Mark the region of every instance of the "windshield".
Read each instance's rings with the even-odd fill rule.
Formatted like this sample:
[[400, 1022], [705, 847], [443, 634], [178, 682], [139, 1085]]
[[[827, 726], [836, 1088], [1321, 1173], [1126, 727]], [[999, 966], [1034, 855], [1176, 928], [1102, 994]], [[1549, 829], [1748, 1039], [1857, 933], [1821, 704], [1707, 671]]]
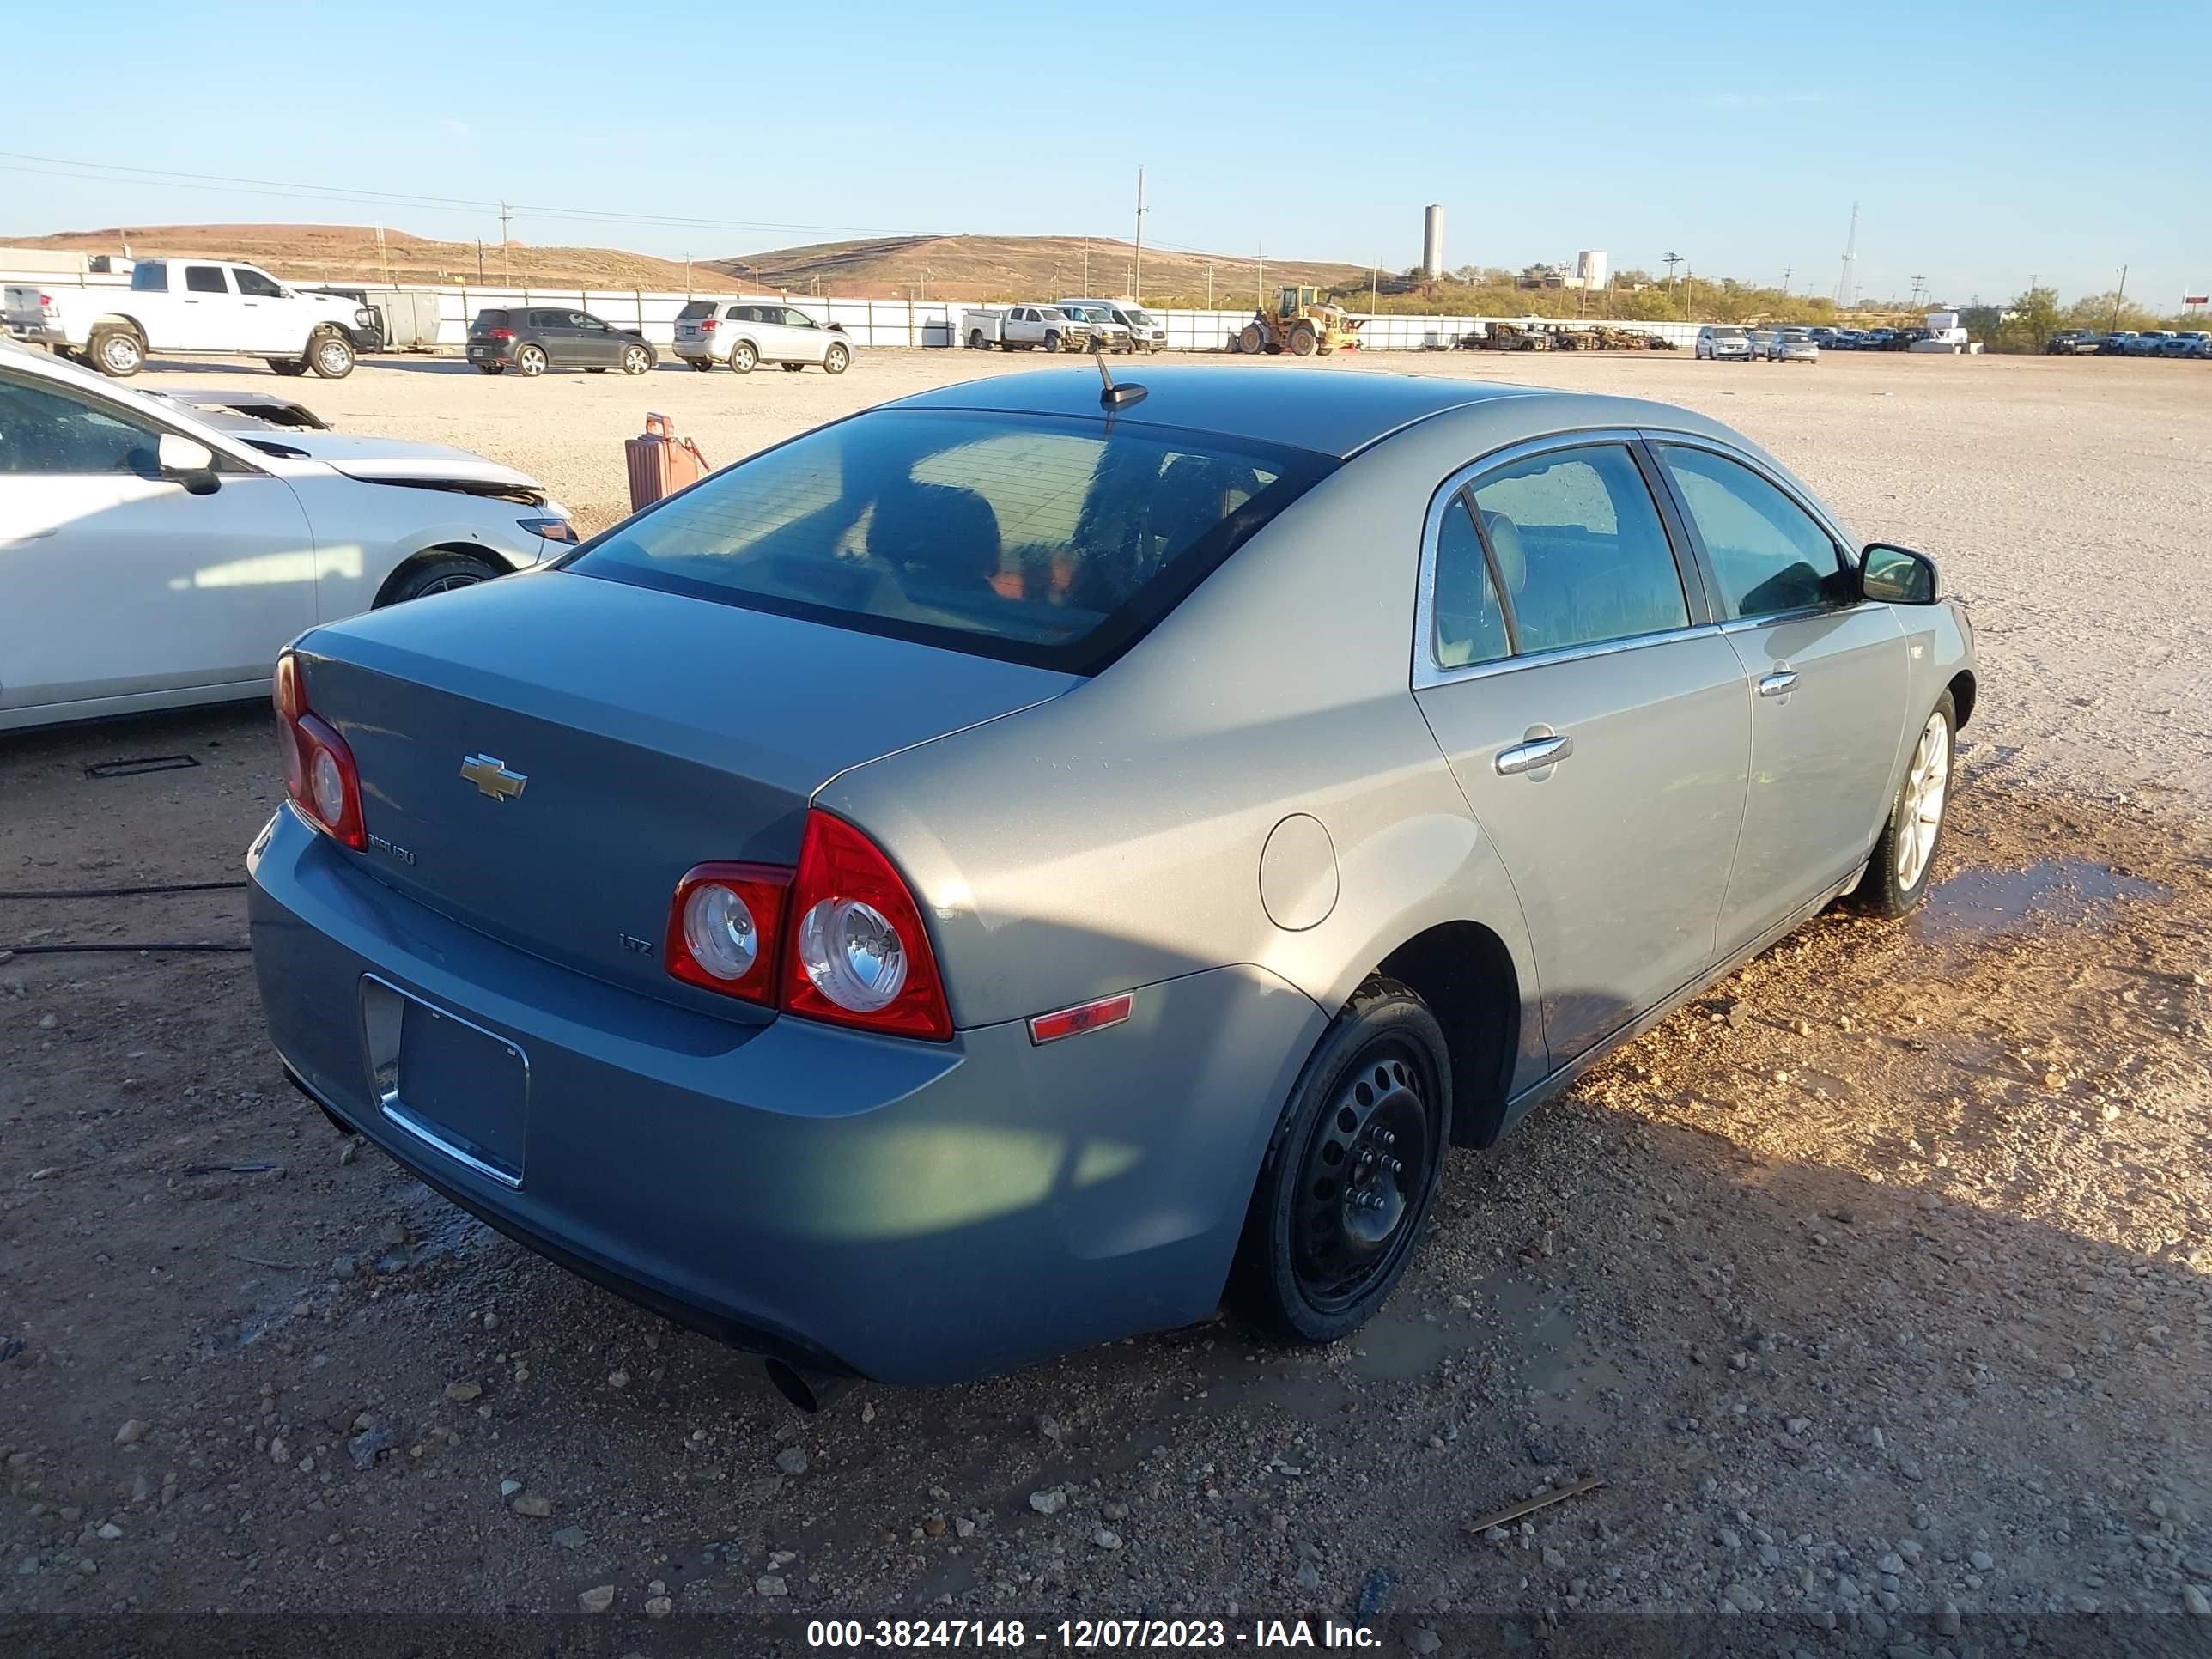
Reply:
[[1151, 326], [1153, 319], [1145, 311], [1131, 309], [1125, 313], [1128, 321], [1137, 326]]
[[586, 544], [566, 567], [588, 574], [1079, 673], [1097, 672], [1164, 617], [1215, 567], [1334, 465], [1320, 455], [1118, 421], [886, 409], [823, 428], [722, 471]]
[[1732, 327], [1716, 327], [1711, 331], [1716, 338], [1734, 339], [1741, 339], [1746, 337], [1746, 331], [1741, 328]]

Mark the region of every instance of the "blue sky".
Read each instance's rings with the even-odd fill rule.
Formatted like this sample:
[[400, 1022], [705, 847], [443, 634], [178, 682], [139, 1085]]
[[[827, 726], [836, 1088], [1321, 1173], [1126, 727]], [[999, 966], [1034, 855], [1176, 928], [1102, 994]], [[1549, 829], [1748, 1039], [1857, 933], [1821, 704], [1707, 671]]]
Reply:
[[430, 236], [496, 238], [495, 212], [428, 202], [380, 204], [112, 178], [62, 177], [27, 155], [371, 191], [734, 222], [684, 227], [518, 212], [515, 237], [711, 258], [877, 231], [1129, 234], [1138, 163], [1147, 167], [1147, 240], [1224, 253], [1414, 264], [1425, 202], [1445, 204], [1448, 262], [1516, 266], [1604, 247], [1617, 270], [1680, 252], [1696, 272], [1832, 292], [1855, 198], [1862, 293], [1904, 295], [1916, 274], [1946, 301], [2009, 297], [2036, 274], [2069, 297], [2110, 289], [2125, 263], [2129, 293], [2162, 308], [2212, 283], [2212, 191], [2203, 182], [2204, 58], [2171, 5], [1869, 5], [1795, 21], [1776, 8], [1711, 0], [1632, 7], [1594, 0], [1555, 22], [1452, 3], [1346, 4], [1017, 6], [621, 7], [551, 1], [528, 8], [90, 3], [40, 8], [36, 58], [10, 68], [0, 154], [0, 237], [118, 224], [288, 219], [385, 223]]

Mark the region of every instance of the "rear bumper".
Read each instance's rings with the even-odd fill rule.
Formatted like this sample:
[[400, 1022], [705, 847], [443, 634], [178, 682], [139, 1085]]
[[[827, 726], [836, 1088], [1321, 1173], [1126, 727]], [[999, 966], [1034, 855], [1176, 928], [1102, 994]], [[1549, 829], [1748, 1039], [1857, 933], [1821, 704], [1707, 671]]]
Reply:
[[5, 325], [9, 337], [27, 343], [50, 346], [66, 343], [66, 333], [58, 323], [13, 319], [8, 319]]
[[[1038, 1048], [1022, 1022], [967, 1030], [943, 1045], [873, 1037], [790, 1018], [750, 1027], [624, 991], [503, 946], [391, 891], [285, 808], [249, 851], [251, 936], [270, 1031], [288, 1069], [314, 1097], [462, 1207], [588, 1279], [744, 1348], [906, 1386], [947, 1384], [1100, 1341], [1206, 1317], [1218, 1302], [1267, 1133], [1324, 1019], [1311, 1001], [1256, 968], [1202, 971], [1142, 989], [1129, 1024]], [[373, 1093], [360, 1011], [364, 974], [513, 1042], [527, 1054], [527, 1114], [520, 1185], [507, 1185], [402, 1126]]]

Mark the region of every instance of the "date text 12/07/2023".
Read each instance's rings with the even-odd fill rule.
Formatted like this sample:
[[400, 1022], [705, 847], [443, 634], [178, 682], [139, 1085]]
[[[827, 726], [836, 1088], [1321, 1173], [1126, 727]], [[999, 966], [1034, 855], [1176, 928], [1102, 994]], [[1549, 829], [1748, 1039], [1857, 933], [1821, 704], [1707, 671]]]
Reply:
[[1330, 1620], [1258, 1620], [1236, 1625], [1219, 1620], [1083, 1619], [1042, 1625], [1012, 1620], [809, 1620], [805, 1634], [810, 1649], [1020, 1649], [1030, 1646], [1080, 1651], [1228, 1649], [1341, 1650], [1378, 1649], [1384, 1638], [1371, 1627]]

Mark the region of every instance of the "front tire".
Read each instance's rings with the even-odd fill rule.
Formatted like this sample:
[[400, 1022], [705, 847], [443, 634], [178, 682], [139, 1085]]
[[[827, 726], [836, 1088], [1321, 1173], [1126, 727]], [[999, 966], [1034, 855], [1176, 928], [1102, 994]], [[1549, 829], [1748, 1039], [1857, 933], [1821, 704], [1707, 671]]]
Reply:
[[1851, 903], [1864, 913], [1891, 919], [1905, 916], [1920, 902], [1929, 886], [1949, 796], [1955, 756], [1956, 714], [1953, 697], [1948, 690], [1941, 696], [1915, 744], [1906, 773]]
[[1444, 1034], [1424, 1000], [1405, 985], [1376, 976], [1364, 983], [1321, 1038], [1285, 1107], [1251, 1201], [1232, 1279], [1232, 1298], [1244, 1316], [1279, 1341], [1303, 1346], [1334, 1342], [1359, 1328], [1382, 1306], [1403, 1273], [1433, 1202], [1450, 1133], [1450, 1072]]
[[832, 343], [825, 352], [823, 367], [826, 374], [833, 375], [842, 374], [850, 364], [850, 349], [842, 343]]
[[710, 359], [693, 358], [687, 360], [694, 371], [702, 373], [709, 372], [714, 365]]
[[1257, 323], [1245, 325], [1239, 336], [1241, 349], [1245, 355], [1261, 355], [1266, 343], [1264, 331]]
[[635, 344], [624, 349], [621, 363], [622, 369], [627, 375], [636, 376], [648, 372], [653, 366], [653, 355], [646, 346]]
[[383, 602], [386, 605], [399, 604], [437, 593], [478, 585], [501, 574], [496, 568], [467, 555], [451, 553], [430, 556], [419, 560], [394, 586]]
[[335, 380], [345, 378], [354, 370], [356, 360], [355, 351], [350, 343], [339, 335], [329, 332], [309, 341], [306, 359], [308, 366], [319, 378]]
[[1057, 354], [1062, 350], [1062, 337], [1056, 331], [1046, 333], [1044, 339], [1044, 348], [1049, 353]]
[[1319, 341], [1316, 331], [1310, 327], [1300, 325], [1292, 330], [1289, 341], [1289, 349], [1291, 355], [1301, 357], [1314, 356], [1319, 348]]

